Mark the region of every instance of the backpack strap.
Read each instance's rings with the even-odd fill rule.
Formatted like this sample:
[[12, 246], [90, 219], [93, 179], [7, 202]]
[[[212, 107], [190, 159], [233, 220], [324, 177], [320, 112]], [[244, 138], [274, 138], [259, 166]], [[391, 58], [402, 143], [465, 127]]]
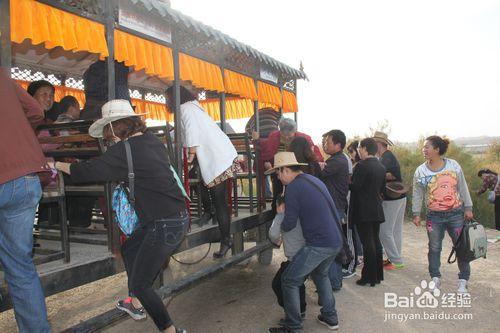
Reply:
[[[463, 236], [465, 227], [465, 222], [464, 225], [456, 242], [453, 242], [452, 249], [449, 255], [447, 262], [450, 264], [452, 264], [456, 262], [457, 258], [457, 249], [460, 243]], [[455, 255], [453, 261], [452, 259], [453, 255]]]
[[129, 201], [132, 206], [135, 207], [134, 183], [135, 175], [133, 169], [133, 162], [132, 157], [131, 148], [130, 144], [128, 140], [125, 140], [124, 143], [126, 154], [127, 163], [128, 169], [129, 191]]

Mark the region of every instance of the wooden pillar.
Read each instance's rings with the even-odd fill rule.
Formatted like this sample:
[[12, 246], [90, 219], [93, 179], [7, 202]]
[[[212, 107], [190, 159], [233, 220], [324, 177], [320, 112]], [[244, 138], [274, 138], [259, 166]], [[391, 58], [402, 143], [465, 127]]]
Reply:
[[182, 138], [181, 134], [183, 130], [181, 121], [180, 120], [180, 74], [179, 55], [179, 51], [176, 49], [173, 50], [174, 74], [174, 88], [173, 95], [174, 101], [173, 105], [174, 107], [173, 114], [174, 112], [175, 134], [175, 165], [178, 173], [182, 178], [183, 172], [183, 147]]
[[[298, 104], [297, 93], [297, 80], [294, 80], [294, 90], [295, 96], [297, 100], [297, 104]], [[297, 109], [295, 113], [294, 111], [294, 119], [297, 125], [297, 129], [298, 127], [298, 111]]]
[[[107, 78], [108, 86], [108, 101], [115, 98], [115, 75], [114, 52], [114, 34], [115, 16], [114, 18], [115, 1], [107, 1], [105, 9], [106, 21], [106, 39], [109, 55], [106, 61]], [[108, 249], [115, 255], [120, 256], [120, 232], [116, 223], [113, 223], [112, 200], [112, 184], [108, 181], [105, 186], [106, 213], [108, 221]], [[104, 145], [102, 149], [105, 149]]]
[[[221, 92], [219, 96], [220, 100], [220, 125], [221, 129], [225, 134], [227, 129], [226, 122], [226, 94], [225, 92]], [[223, 79], [224, 81], [224, 68], [220, 66]]]
[[280, 90], [281, 100], [282, 102], [280, 107], [279, 110], [280, 115], [283, 116], [283, 87], [281, 84], [279, 88]]
[[0, 66], [6, 67], [9, 71], [12, 63], [11, 36], [10, 23], [10, 0], [0, 0], [0, 55]]

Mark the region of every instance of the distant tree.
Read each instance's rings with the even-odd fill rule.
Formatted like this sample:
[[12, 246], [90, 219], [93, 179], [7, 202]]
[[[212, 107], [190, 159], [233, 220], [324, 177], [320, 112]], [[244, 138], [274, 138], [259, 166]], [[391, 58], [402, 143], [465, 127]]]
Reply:
[[376, 126], [369, 126], [369, 132], [367, 135], [367, 137], [369, 137], [373, 136], [376, 131], [380, 131], [385, 133], [389, 135], [391, 133], [392, 129], [390, 124], [388, 120], [386, 119], [385, 119], [381, 121], [378, 121]]

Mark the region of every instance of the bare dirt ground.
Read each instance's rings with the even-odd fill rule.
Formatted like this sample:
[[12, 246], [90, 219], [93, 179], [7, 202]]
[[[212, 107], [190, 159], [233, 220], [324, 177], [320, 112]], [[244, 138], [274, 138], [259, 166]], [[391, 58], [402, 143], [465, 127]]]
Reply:
[[[384, 308], [384, 293], [395, 293], [400, 297], [408, 297], [419, 293], [414, 289], [420, 285], [422, 280], [428, 280], [427, 265], [427, 237], [424, 228], [418, 228], [406, 223], [404, 234], [404, 256], [407, 265], [405, 269], [386, 272], [385, 281], [376, 288], [355, 286], [356, 277], [346, 280], [341, 291], [334, 294], [340, 321], [340, 332], [453, 332], [498, 332], [500, 325], [500, 242], [489, 244], [487, 259], [478, 259], [472, 263], [472, 272], [469, 288], [471, 294], [470, 307], [465, 307], [465, 301], [454, 301], [449, 295], [444, 302], [441, 294], [438, 298], [439, 304], [438, 308], [424, 308], [415, 306], [410, 308]], [[270, 283], [283, 258], [281, 250], [275, 250], [272, 265], [260, 266], [255, 258], [226, 271], [169, 300], [169, 311], [176, 324], [193, 333], [260, 333], [267, 332], [267, 328], [276, 324], [283, 315], [281, 308], [276, 304]], [[123, 273], [47, 298], [47, 303], [50, 321], [55, 332], [59, 331], [113, 307], [115, 302], [126, 295], [126, 278]], [[456, 293], [458, 266], [445, 263], [451, 245], [446, 235], [442, 256], [442, 294]], [[307, 314], [304, 324], [304, 332], [325, 332], [329, 330], [317, 323], [315, 319], [319, 311], [313, 282], [307, 282]], [[104, 331], [108, 333], [120, 332], [157, 332], [156, 328], [150, 319], [138, 322], [128, 319]], [[0, 332], [17, 332], [12, 311], [0, 313]], [[189, 267], [173, 264], [170, 278], [177, 278], [210, 263], [212, 259], [206, 259], [198, 267]], [[499, 236], [500, 232], [488, 230], [490, 239]], [[198, 256], [206, 247], [195, 253], [186, 255]]]

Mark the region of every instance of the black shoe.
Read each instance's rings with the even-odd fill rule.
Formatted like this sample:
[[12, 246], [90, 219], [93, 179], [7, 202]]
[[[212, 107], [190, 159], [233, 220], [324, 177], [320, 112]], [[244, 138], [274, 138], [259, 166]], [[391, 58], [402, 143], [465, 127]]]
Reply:
[[269, 328], [268, 332], [271, 333], [293, 333], [293, 331], [287, 327], [281, 326], [277, 326], [279, 327], [273, 327]]
[[371, 287], [375, 287], [376, 282], [369, 282], [363, 279], [360, 279], [356, 281], [356, 284], [361, 286], [365, 286], [369, 284], [370, 284]]
[[215, 259], [219, 259], [224, 258], [226, 254], [231, 248], [233, 244], [232, 241], [228, 241], [230, 242], [221, 242], [219, 251], [213, 253], [214, 260]]
[[197, 223], [200, 227], [204, 225], [209, 223], [212, 219], [212, 215], [209, 213], [203, 213], [199, 220], [198, 219]]
[[331, 330], [336, 330], [340, 327], [339, 326], [338, 322], [334, 322], [330, 320], [329, 320], [322, 315], [320, 313], [317, 318], [318, 322], [326, 326]]

